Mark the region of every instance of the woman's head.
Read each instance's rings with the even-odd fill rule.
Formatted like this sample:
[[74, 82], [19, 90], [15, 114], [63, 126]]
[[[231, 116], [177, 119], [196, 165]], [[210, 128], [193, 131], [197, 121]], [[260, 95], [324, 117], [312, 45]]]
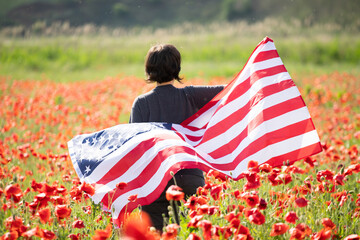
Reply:
[[146, 56], [145, 65], [145, 71], [147, 79], [146, 80], [150, 82], [154, 82], [161, 83], [168, 82], [174, 80], [180, 81], [179, 73], [181, 68], [181, 57], [180, 53], [175, 46], [168, 44], [159, 44], [151, 47]]

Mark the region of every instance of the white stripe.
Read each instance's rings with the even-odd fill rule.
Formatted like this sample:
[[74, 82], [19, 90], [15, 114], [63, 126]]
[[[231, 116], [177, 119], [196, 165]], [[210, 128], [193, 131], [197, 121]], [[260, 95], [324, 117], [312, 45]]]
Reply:
[[209, 153], [220, 147], [219, 143], [224, 144], [228, 143], [224, 139], [230, 140], [232, 139], [242, 132], [254, 118], [268, 108], [276, 105], [300, 95], [298, 90], [295, 86], [290, 88], [289, 88], [277, 93], [271, 95], [260, 100], [256, 105], [251, 107], [249, 112], [247, 112], [246, 116], [231, 127], [229, 129], [213, 138], [205, 142], [201, 143], [197, 147], [202, 150], [207, 149]]
[[278, 66], [283, 65], [283, 63], [280, 58], [281, 57], [275, 57], [277, 58], [273, 58], [259, 62], [255, 63], [252, 64], [250, 68], [250, 74], [252, 74], [256, 72], [257, 71], [266, 69]]
[[182, 133], [183, 134], [194, 136], [199, 136], [199, 137], [203, 135], [205, 131], [205, 129], [191, 130], [179, 124], [172, 124], [172, 128], [173, 128], [177, 131]]
[[210, 119], [220, 103], [220, 101], [219, 100], [216, 104], [203, 113], [198, 117], [188, 124], [188, 126], [200, 128], [202, 128], [209, 120]]

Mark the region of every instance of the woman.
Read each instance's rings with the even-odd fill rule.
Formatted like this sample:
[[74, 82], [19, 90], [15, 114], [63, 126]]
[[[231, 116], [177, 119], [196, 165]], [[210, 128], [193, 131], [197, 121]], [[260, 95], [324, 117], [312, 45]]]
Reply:
[[[190, 86], [182, 88], [176, 88], [174, 85], [175, 80], [181, 82], [179, 75], [181, 67], [181, 57], [180, 53], [173, 45], [165, 44], [152, 46], [146, 56], [145, 65], [145, 69], [147, 81], [156, 83], [156, 87], [151, 91], [142, 95], [137, 97], [134, 102], [131, 110], [130, 123], [147, 122], [166, 122], [179, 124], [194, 114], [224, 88], [224, 86]], [[175, 179], [178, 186], [182, 188], [186, 196], [195, 195], [197, 187], [205, 185], [203, 172], [199, 169], [184, 169], [175, 174]], [[169, 203], [165, 197], [165, 192], [169, 186], [174, 185], [174, 181], [171, 179], [159, 198], [149, 205], [142, 206], [142, 210], [149, 214], [155, 228], [159, 230], [163, 229], [163, 214], [168, 217], [168, 209]]]

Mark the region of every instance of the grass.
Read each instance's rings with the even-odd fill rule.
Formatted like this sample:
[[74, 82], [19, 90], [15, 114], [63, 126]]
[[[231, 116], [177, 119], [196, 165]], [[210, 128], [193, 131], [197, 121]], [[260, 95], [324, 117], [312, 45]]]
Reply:
[[[259, 24], [249, 25], [242, 23], [224, 25], [198, 26], [190, 27], [186, 25], [165, 29], [153, 29], [147, 28], [141, 29], [123, 30], [117, 35], [110, 35], [111, 31], [103, 33], [65, 35], [49, 36], [40, 36], [34, 35], [27, 38], [14, 38], [2, 36], [0, 44], [0, 75], [7, 76], [17, 79], [29, 79], [40, 80], [45, 78], [56, 81], [99, 80], [111, 76], [125, 75], [144, 78], [143, 62], [147, 51], [151, 45], [158, 43], [171, 43], [177, 46], [182, 54], [183, 59], [182, 74], [187, 78], [201, 77], [208, 79], [218, 76], [231, 77], [240, 71], [256, 45], [267, 35], [274, 40], [280, 56], [291, 74], [302, 75], [330, 73], [335, 70], [340, 72], [359, 73], [360, 55], [360, 34], [347, 32], [340, 33], [336, 30], [326, 31], [321, 31], [320, 27], [305, 29], [292, 30], [292, 26], [278, 26], [278, 32], [275, 23], [265, 21], [263, 25]], [[269, 31], [265, 26], [269, 26]]]

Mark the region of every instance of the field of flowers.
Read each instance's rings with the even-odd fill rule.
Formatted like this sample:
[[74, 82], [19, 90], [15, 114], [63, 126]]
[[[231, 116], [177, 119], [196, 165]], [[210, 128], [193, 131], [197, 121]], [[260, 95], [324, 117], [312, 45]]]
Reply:
[[[121, 228], [115, 228], [111, 223], [111, 216], [101, 210], [101, 206], [93, 204], [88, 197], [94, 191], [91, 186], [80, 183], [68, 155], [67, 142], [76, 135], [101, 129], [127, 122], [132, 102], [137, 95], [153, 88], [141, 79], [133, 77], [110, 77], [101, 81], [86, 81], [66, 83], [58, 83], [44, 79], [40, 81], [28, 80], [16, 80], [0, 76], [0, 239], [119, 239], [229, 239], [360, 239], [360, 76], [334, 72], [326, 75], [308, 77], [295, 80], [309, 109], [323, 145], [323, 152], [319, 154], [276, 169], [266, 164], [258, 166], [256, 162], [252, 162], [240, 181], [235, 182], [212, 171], [207, 174], [205, 187], [198, 189], [198, 194], [182, 201], [181, 192], [169, 191], [169, 198], [179, 201], [180, 223], [176, 224], [173, 218], [167, 219], [168, 223], [161, 234], [149, 227], [147, 217], [136, 210]], [[194, 78], [186, 82], [193, 84], [225, 84], [230, 80], [225, 78], [215, 78], [209, 81]]]

